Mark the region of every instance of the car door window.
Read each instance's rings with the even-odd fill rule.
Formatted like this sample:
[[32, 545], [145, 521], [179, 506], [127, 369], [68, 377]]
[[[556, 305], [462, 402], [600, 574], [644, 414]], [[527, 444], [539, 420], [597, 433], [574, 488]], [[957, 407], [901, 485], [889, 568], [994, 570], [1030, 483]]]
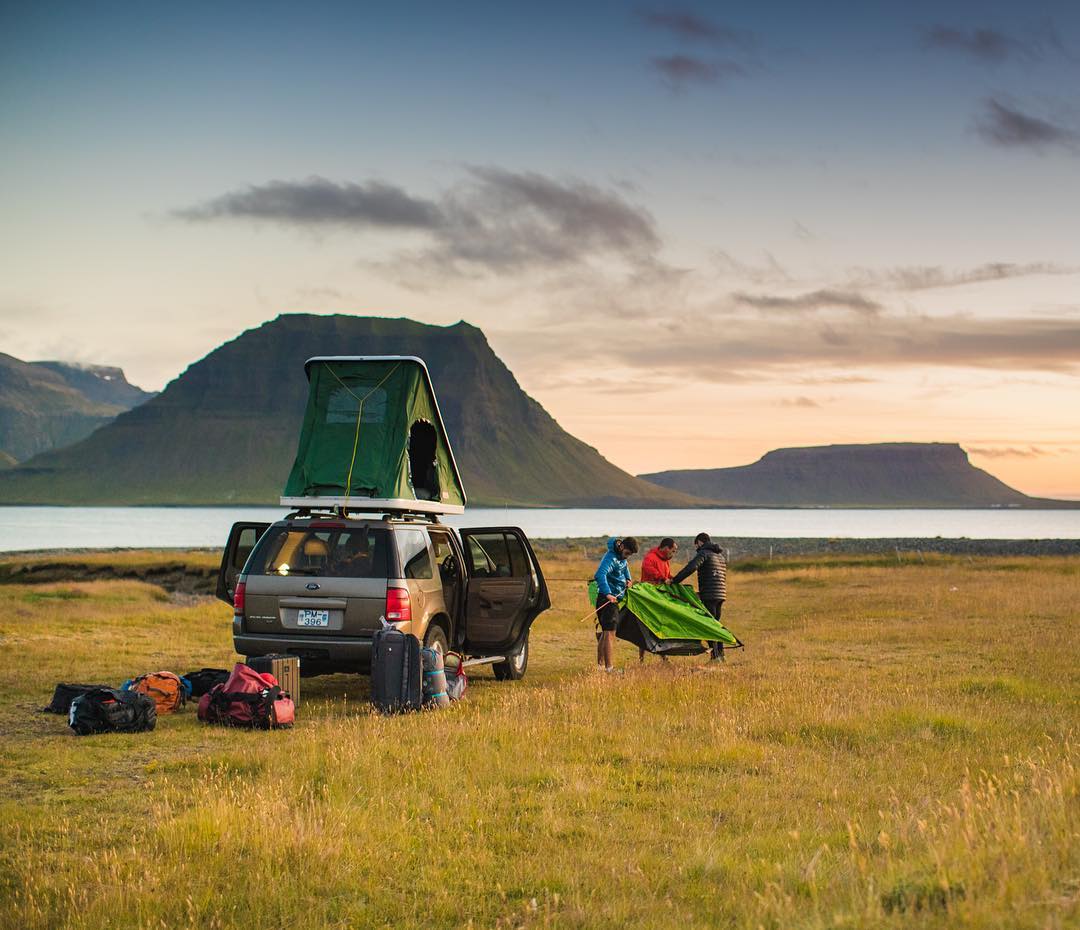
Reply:
[[513, 567], [505, 536], [501, 534], [469, 535], [469, 550], [472, 574], [475, 578], [503, 578], [514, 577]]
[[399, 529], [394, 533], [397, 544], [404, 578], [415, 579], [431, 579], [433, 575], [432, 561], [427, 543], [427, 536], [422, 530], [412, 529]]

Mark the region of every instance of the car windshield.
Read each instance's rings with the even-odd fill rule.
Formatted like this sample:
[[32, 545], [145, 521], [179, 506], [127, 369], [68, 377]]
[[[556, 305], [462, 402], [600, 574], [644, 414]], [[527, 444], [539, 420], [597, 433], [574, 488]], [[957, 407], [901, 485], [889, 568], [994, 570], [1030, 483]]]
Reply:
[[363, 578], [387, 578], [388, 531], [380, 528], [273, 527], [265, 533], [252, 554], [245, 569], [246, 574], [290, 576], [294, 575]]

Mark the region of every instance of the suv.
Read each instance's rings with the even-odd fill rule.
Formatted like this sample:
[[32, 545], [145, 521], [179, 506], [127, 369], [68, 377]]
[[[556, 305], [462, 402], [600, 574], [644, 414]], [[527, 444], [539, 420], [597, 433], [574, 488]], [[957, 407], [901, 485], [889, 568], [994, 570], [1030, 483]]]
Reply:
[[302, 509], [275, 523], [237, 523], [232, 527], [219, 570], [217, 596], [234, 607], [233, 633], [236, 652], [249, 657], [282, 653], [299, 656], [304, 676], [338, 671], [369, 672], [373, 635], [384, 619], [415, 635], [426, 645], [456, 650], [473, 657], [492, 659], [497, 680], [522, 679], [527, 668], [529, 630], [536, 617], [551, 606], [548, 591], [538, 560], [523, 530], [515, 527], [493, 527], [453, 530], [432, 517], [400, 514], [361, 518], [343, 511], [323, 515]]

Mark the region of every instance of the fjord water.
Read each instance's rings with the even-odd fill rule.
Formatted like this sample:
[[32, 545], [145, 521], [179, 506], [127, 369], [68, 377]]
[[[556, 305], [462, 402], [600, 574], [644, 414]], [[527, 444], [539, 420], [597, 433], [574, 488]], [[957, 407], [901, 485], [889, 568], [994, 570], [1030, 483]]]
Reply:
[[[986, 539], [1080, 539], [1080, 510], [856, 510], [824, 509], [802, 510], [754, 509], [532, 509], [476, 507], [445, 521], [455, 526], [520, 526], [533, 538], [594, 537], [635, 534], [648, 539], [665, 535], [688, 537], [704, 530], [720, 540], [729, 537], [791, 538], [925, 538], [932, 537]], [[233, 522], [241, 520], [271, 522], [287, 513], [281, 507], [0, 507], [0, 551], [14, 551], [83, 548], [212, 547], [222, 545]]]

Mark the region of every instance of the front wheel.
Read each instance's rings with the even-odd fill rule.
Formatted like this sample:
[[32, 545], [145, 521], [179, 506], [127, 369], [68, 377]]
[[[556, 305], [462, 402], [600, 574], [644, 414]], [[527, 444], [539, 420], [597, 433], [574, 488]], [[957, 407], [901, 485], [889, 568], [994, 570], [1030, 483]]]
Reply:
[[494, 677], [499, 681], [518, 680], [523, 678], [527, 670], [529, 651], [529, 641], [527, 633], [524, 641], [518, 650], [507, 657], [506, 661], [493, 664]]

